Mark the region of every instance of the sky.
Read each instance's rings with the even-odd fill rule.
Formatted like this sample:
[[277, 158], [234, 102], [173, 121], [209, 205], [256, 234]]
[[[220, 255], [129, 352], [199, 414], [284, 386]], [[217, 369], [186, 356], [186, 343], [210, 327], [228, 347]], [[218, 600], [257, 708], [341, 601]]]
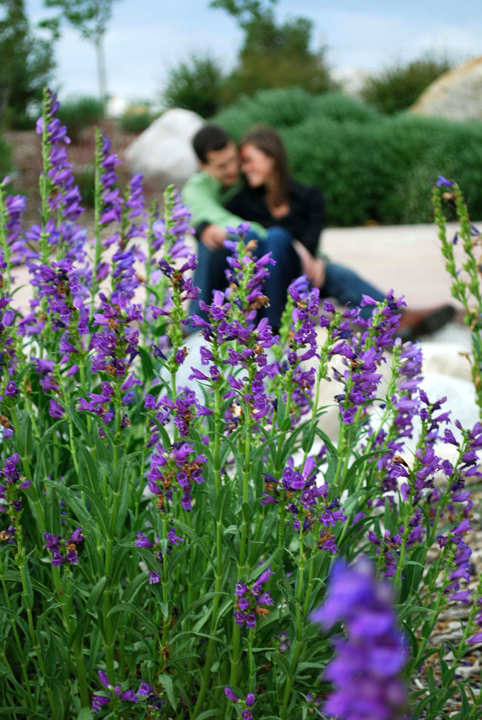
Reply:
[[[305, 16], [314, 22], [313, 47], [327, 46], [329, 63], [335, 70], [351, 72], [353, 68], [374, 71], [394, 61], [413, 59], [428, 50], [446, 52], [458, 60], [482, 54], [482, 3], [477, 0], [326, 0], [278, 0], [274, 11], [280, 20], [295, 16]], [[243, 37], [234, 20], [223, 11], [209, 8], [209, 0], [119, 0], [113, 5], [113, 15], [105, 40], [108, 92], [126, 100], [154, 100], [165, 83], [170, 68], [188, 57], [191, 52], [207, 52], [219, 58], [226, 70], [233, 67]], [[76, 30], [64, 26], [61, 39], [56, 45], [57, 85], [61, 97], [98, 93], [96, 58], [93, 46], [82, 39]], [[30, 18], [35, 22], [54, 13], [44, 9], [42, 0], [26, 0]]]

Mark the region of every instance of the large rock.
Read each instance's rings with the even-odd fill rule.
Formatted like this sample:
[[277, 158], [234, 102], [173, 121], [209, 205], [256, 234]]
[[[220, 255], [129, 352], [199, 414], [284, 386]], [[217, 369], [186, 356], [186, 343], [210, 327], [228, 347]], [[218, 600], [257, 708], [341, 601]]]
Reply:
[[423, 367], [423, 375], [435, 373], [462, 379], [471, 382], [471, 365], [465, 353], [471, 350], [455, 343], [443, 342], [422, 342], [422, 348], [424, 360]]
[[457, 120], [482, 119], [482, 56], [465, 62], [451, 71], [444, 73], [427, 88], [410, 110], [416, 114], [432, 116], [439, 116]]
[[193, 112], [181, 109], [172, 109], [166, 111], [161, 117], [157, 119], [135, 140], [127, 148], [125, 156], [132, 173], [143, 173], [147, 179], [157, 181], [162, 186], [173, 182], [180, 188], [197, 169], [197, 160], [191, 144], [193, 136], [200, 129], [204, 122], [200, 116]]

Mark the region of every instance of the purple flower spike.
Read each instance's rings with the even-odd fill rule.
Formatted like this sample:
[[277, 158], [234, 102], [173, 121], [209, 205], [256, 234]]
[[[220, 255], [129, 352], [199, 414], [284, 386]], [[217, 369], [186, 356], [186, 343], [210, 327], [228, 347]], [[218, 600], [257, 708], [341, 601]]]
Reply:
[[246, 705], [249, 707], [253, 706], [255, 702], [255, 697], [254, 693], [248, 693], [246, 696]]
[[225, 694], [228, 700], [230, 700], [234, 702], [239, 702], [239, 698], [237, 698], [233, 691], [227, 686], [226, 688], [225, 686]]
[[396, 624], [396, 616], [393, 606], [393, 594], [391, 586], [384, 581], [378, 581], [372, 564], [366, 560], [360, 560], [350, 568], [340, 561], [334, 567], [326, 599], [322, 607], [312, 614], [312, 620], [328, 628], [342, 619], [346, 632], [346, 639], [335, 640], [336, 656], [328, 666], [325, 675], [326, 679], [332, 682], [335, 688], [325, 703], [324, 714], [346, 720], [386, 720], [397, 717], [403, 712], [407, 697], [406, 688], [400, 677], [408, 655], [406, 643]]

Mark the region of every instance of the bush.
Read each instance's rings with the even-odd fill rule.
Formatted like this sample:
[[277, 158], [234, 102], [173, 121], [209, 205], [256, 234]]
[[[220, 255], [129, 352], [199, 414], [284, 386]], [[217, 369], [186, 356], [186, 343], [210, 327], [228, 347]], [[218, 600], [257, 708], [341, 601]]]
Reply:
[[53, 35], [49, 38], [37, 35], [29, 20], [24, 0], [5, 0], [1, 3], [2, 9], [0, 24], [0, 124], [4, 127], [23, 129], [33, 127], [30, 111], [31, 107], [41, 105], [43, 87], [50, 81], [55, 66], [53, 42]]
[[11, 169], [12, 165], [12, 159], [11, 148], [10, 146], [4, 137], [0, 135], [0, 176], [1, 180]]
[[280, 130], [285, 140], [293, 174], [299, 181], [318, 186], [324, 190], [328, 202], [329, 224], [333, 226], [362, 225], [370, 221], [386, 224], [429, 222], [432, 217], [429, 187], [439, 174], [449, 177], [457, 177], [462, 187], [468, 189], [468, 204], [472, 217], [482, 216], [482, 123], [463, 123], [434, 118], [424, 118], [406, 114], [390, 117], [378, 115], [376, 111], [355, 100], [336, 93], [314, 97], [297, 88], [260, 93], [252, 99], [243, 99], [217, 117], [217, 121], [227, 129], [237, 141], [254, 123], [267, 122]]
[[129, 110], [123, 114], [120, 120], [120, 127], [124, 132], [135, 133], [139, 134], [143, 132], [148, 128], [155, 118], [155, 116], [147, 109], [140, 112], [130, 112]]
[[233, 17], [244, 34], [243, 43], [240, 50], [236, 67], [226, 81], [224, 97], [227, 104], [231, 103], [242, 94], [251, 95], [263, 89], [301, 87], [313, 93], [325, 92], [333, 87], [324, 48], [314, 52], [312, 46], [313, 21], [303, 17], [292, 17], [281, 22], [276, 19], [271, 2], [243, 0], [213, 0], [211, 6], [223, 9]]
[[292, 55], [278, 52], [248, 53], [241, 58], [237, 66], [226, 81], [223, 96], [226, 104], [230, 105], [241, 95], [251, 96], [262, 90], [298, 87], [312, 93], [321, 93], [327, 91], [333, 87], [322, 53], [318, 55], [301, 56], [296, 54]]
[[446, 57], [439, 58], [430, 53], [420, 59], [404, 64], [399, 63], [368, 79], [362, 91], [363, 98], [381, 112], [391, 114], [409, 107], [414, 104], [423, 91], [435, 80], [441, 75], [452, 68], [452, 62]]
[[68, 126], [69, 136], [73, 142], [78, 140], [81, 132], [92, 125], [101, 122], [104, 116], [104, 112], [102, 103], [98, 98], [87, 96], [82, 96], [68, 100], [63, 103], [58, 115], [62, 123]]
[[162, 94], [163, 103], [169, 108], [181, 108], [193, 111], [205, 118], [210, 118], [220, 110], [222, 103], [224, 76], [222, 68], [218, 60], [207, 55], [200, 55], [192, 54], [186, 62], [182, 62], [170, 70], [168, 82]]
[[80, 193], [82, 197], [82, 204], [88, 207], [93, 208], [95, 205], [95, 175], [94, 168], [90, 167], [75, 173], [75, 183], [78, 185]]

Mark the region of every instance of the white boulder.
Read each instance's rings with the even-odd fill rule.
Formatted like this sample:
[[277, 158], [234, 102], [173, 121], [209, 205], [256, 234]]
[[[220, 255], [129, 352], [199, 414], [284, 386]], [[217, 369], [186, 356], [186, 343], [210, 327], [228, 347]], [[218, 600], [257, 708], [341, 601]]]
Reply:
[[471, 365], [465, 353], [471, 350], [455, 343], [443, 342], [422, 342], [423, 360], [423, 375], [435, 373], [462, 379], [471, 382]]
[[183, 185], [187, 180], [197, 169], [197, 160], [191, 144], [194, 136], [204, 123], [203, 119], [197, 114], [191, 111], [180, 109], [170, 109], [157, 119], [135, 140], [126, 149], [125, 156], [131, 173], [142, 173], [148, 179], [156, 179], [166, 184], [175, 183], [178, 187]]
[[410, 110], [418, 115], [439, 116], [455, 120], [471, 120], [482, 119], [482, 57], [477, 57], [463, 63], [452, 70], [445, 73], [433, 82], [422, 94]]

